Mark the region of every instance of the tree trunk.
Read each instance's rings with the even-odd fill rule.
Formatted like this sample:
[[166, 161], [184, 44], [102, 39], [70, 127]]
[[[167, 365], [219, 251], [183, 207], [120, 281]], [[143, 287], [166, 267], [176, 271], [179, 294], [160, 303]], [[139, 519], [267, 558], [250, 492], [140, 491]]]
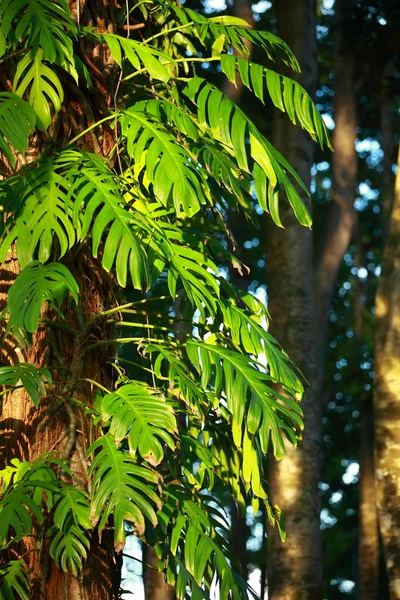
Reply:
[[[322, 597], [322, 555], [320, 525], [320, 507], [318, 489], [320, 465], [321, 413], [315, 390], [315, 347], [313, 337], [314, 303], [314, 287], [311, 232], [297, 223], [289, 207], [286, 203], [282, 210], [282, 220], [286, 230], [279, 229], [266, 217], [266, 248], [268, 305], [272, 320], [270, 330], [304, 374], [311, 386], [307, 388], [302, 404], [305, 425], [303, 446], [297, 450], [287, 445], [287, 455], [280, 464], [272, 460], [270, 465], [269, 484], [272, 502], [280, 506], [286, 517], [287, 542], [282, 544], [276, 531], [269, 531], [268, 548], [268, 596], [270, 600], [317, 600]], [[313, 0], [281, 0], [276, 5], [278, 33], [289, 45], [299, 59], [302, 70], [299, 80], [313, 98], [316, 86], [316, 6]], [[293, 127], [286, 115], [277, 114], [273, 124], [273, 143], [296, 169], [307, 186], [309, 186], [314, 144], [302, 130]]]
[[[358, 566], [358, 579], [359, 595], [362, 600], [378, 600], [379, 574], [379, 542], [375, 487], [374, 443], [373, 403], [371, 393], [364, 395], [360, 394], [359, 408], [360, 414], [360, 437], [359, 460], [360, 469], [359, 490]], [[363, 342], [363, 310], [361, 281], [356, 277], [354, 293], [354, 330], [359, 374], [361, 369]], [[358, 269], [362, 266], [361, 259], [362, 251], [359, 237], [358, 222], [356, 222], [354, 235], [356, 248], [355, 257], [355, 265]]]
[[[55, 385], [37, 410], [23, 389], [4, 395], [1, 408], [0, 427], [0, 469], [15, 458], [31, 462], [41, 455], [53, 451], [71, 459], [72, 485], [77, 481], [87, 486], [87, 475], [86, 452], [93, 434], [89, 420], [67, 398], [63, 399], [56, 395], [57, 375]], [[93, 531], [87, 561], [83, 570], [78, 577], [60, 571], [53, 563], [48, 552], [48, 543], [41, 538], [28, 537], [24, 540], [19, 550], [24, 557], [29, 572], [31, 584], [30, 600], [105, 600], [118, 597], [120, 560], [115, 556], [112, 537], [107, 532], [100, 541]], [[10, 365], [22, 360], [40, 367], [49, 364], [66, 368], [76, 382], [81, 376], [106, 383], [111, 379], [105, 367], [110, 357], [102, 350], [85, 356], [85, 361], [78, 351], [82, 341], [80, 334], [74, 337], [57, 330], [39, 328], [33, 339], [32, 345], [21, 353], [15, 341], [7, 337], [1, 345], [1, 365]], [[81, 285], [81, 310], [86, 318], [103, 309], [103, 304], [110, 300], [110, 281], [104, 282], [104, 274], [100, 275], [97, 265], [82, 255], [75, 266], [75, 278]], [[1, 273], [0, 311], [4, 305], [8, 289], [18, 272], [18, 264], [14, 256], [8, 256]], [[80, 397], [87, 402], [94, 392], [86, 385], [75, 386], [75, 399]], [[71, 324], [77, 326], [71, 313]], [[47, 312], [46, 318], [53, 316]]]
[[146, 600], [176, 600], [175, 589], [166, 583], [164, 573], [158, 571], [158, 560], [154, 548], [144, 545], [143, 546], [143, 580]]
[[[86, 452], [94, 436], [90, 420], [68, 397], [73, 392], [61, 393], [56, 374], [53, 388], [37, 410], [24, 390], [18, 390], [3, 397], [0, 420], [0, 469], [14, 457], [31, 461], [43, 454], [53, 451], [71, 459], [72, 485], [78, 480], [87, 486]], [[26, 563], [31, 580], [30, 600], [106, 600], [119, 597], [122, 558], [114, 553], [112, 534], [107, 529], [100, 540], [94, 530], [91, 535], [88, 558], [81, 573], [76, 577], [60, 571], [49, 557], [47, 540], [30, 538], [24, 540], [20, 549]], [[17, 343], [9, 338], [0, 340], [0, 364], [6, 365], [21, 361], [29, 362], [39, 367], [45, 364], [63, 368], [75, 382], [73, 396], [89, 404], [94, 392], [90, 383], [77, 383], [81, 377], [111, 384], [112, 370], [109, 366], [110, 357], [101, 345], [94, 352], [83, 356], [79, 353], [84, 336], [92, 335], [97, 341], [110, 333], [104, 328], [93, 327], [83, 331], [74, 311], [67, 312], [67, 322], [79, 333], [71, 335], [52, 327], [40, 328], [34, 336], [32, 345], [26, 350], [19, 349]], [[80, 46], [82, 61], [101, 79], [101, 85], [86, 98], [80, 89], [68, 79], [64, 82], [71, 92], [57, 122], [52, 125], [59, 133], [61, 145], [72, 135], [78, 134], [97, 119], [104, 115], [104, 109], [108, 106], [115, 83], [115, 64], [109, 53], [98, 52], [96, 47], [87, 49]], [[80, 306], [82, 322], [86, 322], [97, 313], [115, 304], [112, 292], [112, 281], [98, 264], [83, 251], [67, 265], [80, 285]], [[76, 2], [68, 0], [73, 18], [82, 25], [97, 27], [99, 31], [114, 30], [117, 5], [112, 1], [97, 0]], [[114, 140], [111, 130], [103, 129], [99, 138], [93, 130], [81, 140], [87, 147], [100, 154], [107, 155]], [[8, 289], [18, 272], [18, 264], [14, 256], [10, 256], [2, 267], [0, 275], [0, 307], [5, 302]], [[30, 163], [37, 156], [37, 147], [33, 144], [26, 154]], [[46, 316], [50, 320], [53, 316], [47, 311]]]
[[381, 273], [376, 301], [375, 370], [376, 374], [374, 392], [376, 488], [379, 521], [389, 582], [390, 600], [400, 600], [400, 506], [399, 502], [400, 490], [400, 392], [399, 387], [400, 351], [399, 337], [400, 317], [400, 151], [399, 148], [398, 169], [396, 177], [394, 200], [387, 243], [385, 248]]
[[325, 220], [326, 228], [316, 264], [315, 328], [318, 362], [318, 389], [322, 390], [325, 365], [325, 351], [327, 340], [327, 314], [330, 307], [339, 268], [350, 243], [355, 219], [354, 204], [356, 188], [357, 166], [357, 156], [355, 148], [355, 141], [357, 120], [354, 87], [354, 60], [346, 29], [346, 13], [349, 9], [350, 0], [336, 0], [336, 27], [334, 68], [335, 78], [334, 83], [335, 93], [333, 106], [335, 123], [333, 138], [334, 153], [332, 157], [332, 197], [328, 213]]

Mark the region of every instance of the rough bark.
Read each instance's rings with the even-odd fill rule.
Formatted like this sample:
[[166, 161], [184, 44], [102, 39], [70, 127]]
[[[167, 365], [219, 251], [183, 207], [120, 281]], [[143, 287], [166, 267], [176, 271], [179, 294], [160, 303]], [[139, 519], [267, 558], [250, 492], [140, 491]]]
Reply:
[[[14, 457], [32, 461], [43, 453], [54, 451], [71, 458], [73, 480], [79, 479], [83, 484], [87, 484], [86, 452], [94, 434], [90, 420], [67, 398], [61, 399], [61, 377], [56, 374], [53, 388], [37, 410], [22, 389], [3, 397], [0, 419], [0, 468]], [[88, 558], [81, 574], [77, 577], [63, 573], [52, 562], [48, 553], [48, 541], [28, 537], [18, 550], [24, 556], [31, 579], [30, 600], [105, 600], [118, 597], [122, 559], [114, 553], [112, 537], [107, 529], [100, 540], [94, 531], [91, 536]], [[103, 350], [81, 355], [80, 350], [84, 336], [92, 336], [94, 342], [110, 332], [95, 327], [82, 331], [73, 311], [67, 312], [67, 320], [79, 333], [75, 336], [63, 333], [55, 328], [40, 329], [34, 337], [32, 346], [22, 351], [14, 340], [1, 339], [0, 352], [0, 364], [11, 364], [23, 360], [39, 366], [48, 365], [63, 367], [69, 374], [69, 380], [84, 377], [111, 384], [107, 352]], [[68, 91], [66, 101], [57, 120], [51, 126], [51, 136], [63, 143], [103, 116], [106, 108], [110, 106], [115, 89], [116, 75], [115, 63], [109, 53], [94, 43], [85, 47], [82, 38], [78, 51], [93, 78], [94, 87], [86, 96], [68, 77], [63, 83]], [[116, 302], [112, 295], [112, 283], [102, 269], [83, 252], [67, 265], [80, 285], [81, 308], [83, 321]], [[116, 11], [119, 7], [114, 1], [102, 0], [81, 1], [69, 0], [72, 17], [81, 24], [112, 32], [116, 29]], [[91, 132], [81, 140], [85, 148], [106, 156], [114, 142], [114, 134], [110, 128], [105, 127]], [[4, 304], [9, 287], [18, 272], [18, 263], [11, 255], [1, 267], [0, 278], [0, 305]], [[74, 386], [74, 396], [88, 402], [94, 393], [89, 384]], [[37, 144], [33, 143], [26, 153], [26, 162], [31, 162], [37, 155]]]
[[[24, 390], [18, 390], [3, 397], [0, 419], [0, 469], [14, 458], [31, 461], [51, 451], [71, 459], [72, 485], [78, 480], [87, 486], [87, 467], [85, 456], [93, 434], [89, 420], [67, 398], [61, 399], [62, 391], [56, 373], [54, 386], [37, 410]], [[101, 541], [93, 531], [87, 563], [78, 577], [61, 572], [53, 563], [48, 552], [48, 542], [41, 538], [27, 537], [17, 550], [24, 558], [29, 572], [31, 584], [30, 600], [106, 600], [117, 596], [119, 585], [118, 560], [115, 556], [112, 539], [106, 532]], [[75, 338], [63, 332], [50, 331], [40, 328], [34, 336], [31, 346], [21, 351], [14, 340], [9, 337], [1, 339], [1, 365], [8, 365], [23, 360], [39, 367], [50, 364], [68, 369], [72, 380], [85, 377], [106, 383], [111, 379], [105, 366], [109, 359], [105, 352], [97, 351], [83, 358], [78, 352], [83, 339], [79, 334]], [[101, 310], [110, 297], [110, 281], [96, 277], [101, 274], [97, 266], [82, 255], [77, 264], [70, 267], [81, 284], [81, 310], [86, 318]], [[14, 256], [10, 255], [3, 265], [1, 273], [0, 306], [4, 305], [8, 289], [18, 272], [18, 264]], [[94, 392], [86, 385], [75, 385], [74, 397], [87, 402]], [[70, 314], [70, 323], [76, 326], [75, 314]], [[86, 331], [85, 335], [101, 335], [98, 331]], [[51, 319], [51, 312], [44, 317]]]
[[[398, 499], [400, 495], [400, 394], [398, 381], [400, 365], [400, 169], [399, 167], [396, 177], [394, 200], [387, 242], [384, 255], [376, 302], [375, 371], [376, 375], [374, 393], [376, 488], [379, 522], [389, 583], [390, 600], [400, 600], [400, 505]], [[397, 165], [400, 167], [400, 151]]]
[[[302, 403], [305, 427], [302, 447], [297, 450], [287, 445], [287, 456], [279, 463], [271, 461], [269, 483], [272, 502], [279, 505], [286, 517], [287, 542], [282, 545], [276, 531], [269, 531], [268, 548], [268, 597], [272, 600], [317, 600], [322, 597], [322, 558], [318, 485], [320, 466], [321, 421], [320, 406], [315, 393], [315, 348], [313, 336], [314, 304], [314, 287], [311, 231], [298, 225], [289, 207], [285, 204], [282, 210], [282, 220], [286, 230], [279, 229], [266, 217], [266, 249], [268, 305], [272, 320], [270, 330], [300, 368], [311, 385], [307, 390]], [[299, 80], [313, 98], [316, 86], [316, 6], [313, 0], [282, 0], [276, 4], [278, 33], [289, 45], [299, 59], [302, 70]], [[308, 187], [310, 183], [310, 174], [313, 157], [313, 142], [298, 128], [293, 127], [286, 115], [278, 114], [273, 122], [273, 143], [296, 169]]]

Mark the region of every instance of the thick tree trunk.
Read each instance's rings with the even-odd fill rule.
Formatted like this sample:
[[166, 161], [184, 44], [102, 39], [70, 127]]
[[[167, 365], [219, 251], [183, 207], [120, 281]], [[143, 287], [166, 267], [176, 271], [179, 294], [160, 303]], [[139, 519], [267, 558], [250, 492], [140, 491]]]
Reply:
[[[71, 459], [71, 467], [73, 474], [72, 486], [78, 479], [83, 485], [87, 485], [87, 466], [85, 457], [93, 432], [88, 419], [66, 398], [61, 400], [56, 396], [57, 376], [54, 387], [37, 410], [24, 390], [18, 390], [3, 397], [0, 420], [0, 469], [15, 458], [31, 462], [41, 455], [53, 451]], [[48, 543], [41, 538], [36, 540], [32, 537], [25, 539], [20, 549], [28, 568], [31, 583], [30, 600], [106, 600], [117, 597], [119, 586], [119, 561], [114, 552], [112, 538], [106, 532], [101, 541], [93, 531], [87, 563], [78, 577], [61, 572], [53, 563], [48, 553]], [[22, 352], [13, 339], [1, 337], [1, 365], [9, 365], [22, 360], [40, 367], [49, 364], [66, 368], [75, 380], [84, 377], [106, 383], [110, 378], [104, 368], [109, 358], [103, 350], [83, 357], [78, 354], [82, 339], [79, 335], [74, 338], [63, 332], [40, 330], [34, 336], [32, 345]], [[82, 256], [75, 275], [78, 282], [81, 274], [81, 308], [86, 317], [103, 308], [103, 302], [109, 301], [110, 282], [101, 284], [95, 273], [99, 273], [96, 265], [89, 263]], [[1, 269], [0, 312], [4, 305], [8, 289], [18, 273], [18, 264], [14, 256], [9, 256]], [[87, 402], [93, 393], [88, 384], [75, 386], [74, 396]], [[92, 280], [87, 283], [89, 272]], [[108, 284], [108, 298], [105, 290]]]
[[400, 345], [399, 341], [400, 319], [400, 150], [396, 178], [394, 200], [387, 242], [384, 255], [376, 302], [375, 371], [376, 375], [374, 393], [376, 488], [379, 521], [389, 582], [390, 600], [400, 600], [400, 413], [400, 390], [399, 383], [400, 361]]
[[[287, 456], [279, 463], [271, 461], [269, 483], [272, 502], [280, 506], [286, 517], [287, 542], [282, 544], [276, 531], [269, 531], [268, 548], [268, 593], [270, 600], [317, 600], [322, 597], [322, 557], [318, 484], [320, 466], [321, 410], [315, 391], [315, 346], [313, 338], [314, 303], [314, 287], [311, 232], [298, 224], [286, 203], [282, 213], [282, 220], [286, 230], [278, 229], [267, 215], [266, 224], [266, 248], [268, 305], [272, 320], [270, 329], [311, 384], [307, 389], [302, 404], [305, 425], [303, 446], [296, 450], [287, 444]], [[276, 5], [278, 33], [289, 45], [299, 59], [303, 71], [298, 81], [314, 96], [316, 85], [316, 8], [314, 0], [281, 0]], [[301, 129], [293, 127], [286, 115], [277, 114], [273, 126], [273, 143], [296, 169], [305, 183], [309, 187], [314, 144]]]
[[[87, 486], [86, 451], [94, 436], [90, 419], [78, 408], [79, 404], [70, 401], [62, 391], [55, 375], [55, 384], [37, 410], [29, 398], [21, 389], [3, 397], [0, 420], [0, 468], [14, 457], [32, 461], [42, 454], [53, 451], [71, 459], [72, 485], [78, 480]], [[96, 532], [91, 533], [90, 547], [84, 568], [78, 577], [63, 573], [53, 563], [49, 555], [47, 540], [29, 538], [22, 543], [21, 552], [27, 565], [31, 581], [30, 600], [106, 600], [119, 597], [121, 557], [114, 554], [112, 535], [107, 529], [99, 540]], [[79, 355], [84, 336], [93, 335], [97, 341], [109, 332], [94, 328], [82, 333], [75, 314], [72, 310], [66, 318], [78, 333], [74, 336], [50, 327], [40, 329], [34, 337], [32, 346], [26, 350], [19, 349], [16, 342], [8, 338], [0, 344], [0, 365], [11, 364], [22, 360], [39, 366], [52, 365], [77, 382], [79, 378], [87, 378], [111, 385], [108, 350], [97, 350], [91, 354]], [[87, 98], [75, 84], [65, 81], [70, 93], [54, 128], [59, 132], [60, 142], [64, 142], [84, 129], [102, 115], [109, 104], [115, 81], [115, 65], [109, 54], [105, 54], [94, 47], [89, 49], [80, 47], [82, 58], [90, 72], [101, 79], [98, 89]], [[80, 285], [80, 305], [83, 321], [113, 304], [112, 285], [107, 275], [91, 258], [85, 257], [83, 252], [68, 265]], [[97, 0], [76, 2], [69, 0], [72, 17], [82, 25], [97, 27], [99, 31], [114, 30], [117, 5], [114, 1]], [[8, 289], [18, 271], [18, 263], [11, 255], [2, 267], [0, 275], [0, 307], [5, 301]], [[100, 154], [107, 155], [114, 139], [112, 131], [104, 129], [98, 139], [93, 130], [83, 140], [89, 148]], [[95, 392], [88, 383], [77, 383], [74, 387], [73, 397], [89, 402]], [[29, 162], [37, 156], [37, 149], [33, 144], [26, 154]]]

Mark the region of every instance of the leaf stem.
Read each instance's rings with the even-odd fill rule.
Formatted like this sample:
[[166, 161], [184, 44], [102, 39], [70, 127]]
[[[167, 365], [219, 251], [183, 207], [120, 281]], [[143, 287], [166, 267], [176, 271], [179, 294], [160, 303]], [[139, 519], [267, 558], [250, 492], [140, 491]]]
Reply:
[[81, 378], [77, 381], [84, 381], [92, 384], [93, 385], [94, 385], [103, 391], [109, 394], [112, 393], [108, 389], [97, 382], [96, 381], [89, 378]]
[[93, 124], [76, 136], [71, 140], [70, 140], [66, 146], [67, 147], [71, 145], [95, 128], [99, 126], [103, 123], [110, 120], [115, 118], [116, 117], [118, 113], [110, 115], [109, 115]]
[[190, 22], [183, 25], [177, 26], [170, 29], [165, 29], [158, 33], [152, 36], [145, 40], [144, 41], [146, 44], [153, 40], [157, 38], [175, 31], [179, 31], [180, 30], [188, 27], [194, 25], [193, 21]]

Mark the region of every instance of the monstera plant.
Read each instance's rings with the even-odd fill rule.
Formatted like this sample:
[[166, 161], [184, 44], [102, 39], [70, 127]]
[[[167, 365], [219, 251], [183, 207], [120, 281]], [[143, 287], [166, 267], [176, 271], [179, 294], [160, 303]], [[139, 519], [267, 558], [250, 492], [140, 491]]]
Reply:
[[[227, 282], [223, 267], [243, 268], [234, 255], [225, 217], [234, 210], [251, 220], [257, 202], [280, 227], [279, 198], [282, 192], [302, 225], [310, 227], [311, 219], [302, 198], [306, 191], [298, 175], [237, 105], [202, 77], [203, 67], [215, 62], [231, 82], [242, 81], [261, 102], [270, 102], [321, 143], [329, 143], [322, 119], [303, 87], [274, 70], [275, 60], [298, 72], [299, 64], [287, 45], [271, 33], [252, 30], [243, 20], [231, 17], [206, 18], [172, 0], [69, 0], [0, 0], [0, 234], [1, 387], [0, 594], [4, 599], [119, 598], [122, 553], [127, 535], [136, 535], [158, 555], [158, 565], [179, 598], [208, 598], [211, 585], [218, 586], [221, 600], [255, 596], [240, 576], [240, 569], [230, 552], [229, 524], [213, 490], [223, 485], [241, 509], [250, 501], [256, 510], [263, 503], [270, 521], [282, 529], [278, 509], [269, 503], [264, 468], [267, 452], [279, 459], [284, 455], [284, 437], [295, 446], [302, 437], [301, 376], [268, 331], [268, 315], [263, 302]], [[247, 60], [249, 42], [264, 52], [263, 65]]]

